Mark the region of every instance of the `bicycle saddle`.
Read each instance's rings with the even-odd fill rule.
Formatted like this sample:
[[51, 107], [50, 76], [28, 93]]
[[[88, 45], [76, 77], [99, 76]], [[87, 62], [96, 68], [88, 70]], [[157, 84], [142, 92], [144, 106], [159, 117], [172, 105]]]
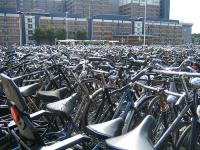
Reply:
[[71, 112], [72, 113], [75, 106], [76, 102], [79, 98], [79, 95], [76, 93], [71, 96], [65, 99], [55, 102], [47, 104], [46, 108], [50, 111], [58, 114], [61, 116], [66, 117], [70, 117]]
[[150, 137], [154, 121], [154, 119], [153, 117], [149, 115], [144, 119], [140, 125], [133, 130], [126, 134], [121, 136], [109, 139], [106, 140], [106, 144], [111, 148], [119, 150], [153, 150], [153, 145], [151, 144]]
[[38, 90], [39, 90], [40, 86], [38, 83], [34, 83], [36, 84], [26, 85], [28, 86], [19, 87], [20, 93], [25, 97], [31, 96], [33, 94]]
[[91, 125], [87, 126], [87, 128], [88, 132], [89, 132], [93, 135], [99, 138], [103, 138], [104, 139], [113, 137], [118, 136], [122, 133], [121, 132], [124, 122], [124, 119], [120, 117], [119, 118], [113, 119], [113, 120], [98, 124]]
[[55, 101], [59, 100], [64, 99], [64, 98], [69, 92], [67, 87], [63, 87], [65, 88], [61, 88], [53, 91], [38, 91], [37, 94], [37, 98], [42, 101], [49, 102]]

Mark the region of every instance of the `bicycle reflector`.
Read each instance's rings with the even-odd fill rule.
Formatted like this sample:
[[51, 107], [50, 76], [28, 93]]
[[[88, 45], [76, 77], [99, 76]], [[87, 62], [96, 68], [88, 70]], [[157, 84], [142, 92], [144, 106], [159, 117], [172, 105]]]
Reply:
[[19, 112], [18, 114], [17, 107], [16, 106], [12, 106], [10, 109], [12, 117], [15, 122], [15, 123], [19, 123], [20, 119]]

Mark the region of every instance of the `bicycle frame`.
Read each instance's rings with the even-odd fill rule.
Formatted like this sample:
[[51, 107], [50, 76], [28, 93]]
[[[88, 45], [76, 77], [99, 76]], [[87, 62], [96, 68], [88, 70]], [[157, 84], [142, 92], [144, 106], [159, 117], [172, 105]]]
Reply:
[[118, 107], [117, 107], [115, 112], [112, 118], [113, 119], [115, 119], [119, 113], [122, 105], [126, 100], [127, 102], [127, 103], [125, 107], [124, 111], [120, 116], [123, 118], [125, 118], [131, 108], [135, 106], [134, 105], [132, 98], [131, 92], [130, 90], [126, 90], [125, 93], [124, 91], [120, 99], [120, 101]]
[[[155, 149], [160, 149], [163, 144], [167, 139], [172, 131], [174, 131], [185, 114], [190, 110], [192, 114], [192, 123], [191, 121], [192, 126], [191, 130], [192, 135], [191, 136], [189, 145], [189, 149], [194, 149], [199, 133], [200, 133], [198, 129], [200, 128], [200, 125], [198, 121], [199, 119], [197, 115], [195, 110], [199, 103], [197, 99], [197, 95], [196, 90], [193, 90], [193, 97], [191, 97], [191, 95], [188, 90], [184, 77], [184, 76], [193, 77], [200, 77], [199, 73], [178, 72], [172, 71], [154, 70], [152, 71], [154, 72], [167, 75], [178, 75], [180, 78], [183, 86], [184, 92], [185, 90], [185, 95], [182, 95], [177, 102], [176, 105], [179, 105], [183, 99], [184, 98], [186, 98], [186, 105], [179, 115], [177, 117], [165, 132], [154, 146]], [[190, 100], [191, 99], [193, 100]]]

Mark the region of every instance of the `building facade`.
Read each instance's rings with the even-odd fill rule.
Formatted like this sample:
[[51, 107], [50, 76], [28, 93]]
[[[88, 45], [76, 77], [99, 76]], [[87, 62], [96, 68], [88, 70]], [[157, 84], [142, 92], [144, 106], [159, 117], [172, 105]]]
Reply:
[[52, 13], [61, 13], [65, 12], [66, 8], [66, 1], [64, 0], [17, 0], [18, 6], [18, 11], [27, 12], [35, 12]]
[[132, 30], [132, 22], [130, 20], [124, 19], [116, 19], [115, 17], [111, 18], [107, 18], [101, 17], [103, 18], [93, 19], [92, 20], [92, 25], [91, 39], [94, 40], [112, 40], [114, 39], [114, 35], [126, 35], [131, 34]]
[[15, 13], [17, 8], [17, 1], [15, 0], [0, 0], [0, 13]]
[[[79, 15], [80, 17], [89, 18], [96, 15], [102, 15], [111, 13], [112, 10], [114, 11], [117, 11], [113, 9], [115, 8], [113, 7], [111, 7], [110, 2], [115, 2], [116, 5], [116, 2], [112, 0], [113, 1], [107, 0], [67, 0], [66, 7], [67, 5], [67, 12], [71, 14]], [[109, 9], [111, 8], [112, 9], [111, 12]]]
[[20, 38], [20, 30], [19, 26], [20, 22], [19, 15], [17, 14], [12, 14], [0, 13], [0, 45], [10, 46], [11, 45], [17, 43], [15, 44], [19, 44]]
[[147, 18], [153, 18], [153, 19], [157, 18], [162, 18], [169, 19], [170, 1], [171, 0], [120, 0], [119, 3], [119, 14], [122, 15], [128, 15], [132, 17], [130, 18], [135, 18], [144, 17], [145, 15], [145, 6], [146, 4]]
[[189, 23], [182, 23], [182, 33], [183, 43], [188, 44], [188, 43], [192, 43], [192, 34], [191, 34], [192, 32], [192, 28], [193, 24]]
[[55, 29], [62, 28], [66, 29], [67, 33], [66, 38], [69, 39], [76, 39], [76, 35], [77, 33], [80, 29], [84, 29], [86, 32], [88, 28], [88, 23], [87, 19], [83, 18], [72, 18], [56, 17], [40, 17], [39, 27], [43, 30], [47, 28], [51, 28]]
[[[142, 44], [142, 39], [145, 32], [147, 40], [147, 44], [174, 44], [189, 43], [191, 42], [192, 24], [179, 23], [179, 21], [169, 19], [170, 7], [170, 0], [0, 0], [0, 44], [7, 45], [18, 43], [29, 44], [33, 42], [33, 35], [34, 31], [37, 26], [43, 30], [47, 28], [52, 28], [54, 29], [63, 28], [67, 30], [66, 39], [76, 39], [77, 32], [81, 29], [84, 29], [87, 33], [87, 38], [93, 40], [118, 40], [122, 43], [137, 44]], [[144, 15], [145, 3], [147, 7], [147, 19], [144, 23]], [[18, 15], [17, 11], [23, 12]]]
[[29, 16], [25, 16], [25, 35], [26, 43], [29, 44], [33, 43], [33, 35], [36, 27], [36, 23], [35, 16], [27, 15]]
[[148, 20], [145, 27], [146, 29], [146, 33], [147, 37], [148, 35], [153, 37], [152, 40], [153, 40], [152, 43], [155, 44], [165, 44], [170, 45], [181, 44], [182, 42], [182, 24], [181, 24], [177, 21], [160, 21]]

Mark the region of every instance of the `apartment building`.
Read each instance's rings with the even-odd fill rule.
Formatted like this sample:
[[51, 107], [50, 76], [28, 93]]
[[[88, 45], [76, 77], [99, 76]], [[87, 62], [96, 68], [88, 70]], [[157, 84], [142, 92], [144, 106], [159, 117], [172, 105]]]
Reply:
[[191, 23], [182, 23], [182, 31], [183, 43], [192, 43], [192, 37], [191, 32], [192, 34], [192, 28], [193, 24]]
[[131, 21], [123, 20], [111, 20], [97, 19], [93, 19], [92, 24], [92, 40], [113, 40], [113, 36], [116, 35], [125, 35], [130, 34], [132, 29], [132, 25]]
[[171, 45], [182, 44], [183, 39], [182, 32], [182, 24], [178, 22], [180, 21], [174, 20], [166, 20], [168, 21], [160, 20], [147, 20], [145, 24], [145, 30], [144, 29], [144, 20], [135, 20], [133, 23], [133, 30], [132, 34], [124, 35], [115, 35], [114, 38], [115, 40], [119, 40], [121, 43], [132, 44], [138, 45], [143, 44], [144, 32], [145, 32], [146, 38], [146, 44], [162, 44]]
[[12, 13], [16, 12], [17, 5], [16, 0], [0, 0], [0, 13], [4, 13], [4, 12], [8, 13]]
[[0, 13], [0, 45], [3, 45], [8, 46], [14, 44], [14, 43], [19, 44], [20, 40], [20, 36], [19, 23], [20, 22], [19, 15], [17, 14], [12, 14]]
[[66, 1], [64, 0], [17, 0], [18, 4], [18, 10], [24, 12], [35, 12], [52, 13], [60, 13], [65, 12], [66, 6]]
[[71, 14], [75, 14], [81, 16], [79, 17], [89, 18], [96, 15], [102, 15], [111, 13], [109, 9], [111, 8], [115, 9], [110, 5], [110, 0], [67, 0], [66, 7], [67, 7], [67, 11]]
[[145, 15], [145, 6], [146, 4], [147, 18], [162, 18], [169, 19], [169, 18], [170, 0], [120, 0], [119, 3], [119, 14], [122, 15], [128, 15], [132, 17], [133, 18], [137, 18], [146, 16]]
[[166, 22], [164, 21], [147, 21], [146, 24], [146, 34], [152, 36], [153, 38], [153, 39], [152, 43], [157, 44], [168, 44], [166, 45], [175, 44], [182, 44], [182, 24], [181, 24], [177, 21]]
[[[190, 43], [192, 30], [192, 24], [179, 23], [179, 21], [169, 20], [170, 7], [170, 0], [0, 0], [0, 44], [7, 45], [20, 42], [20, 30], [21, 32], [21, 42], [24, 44], [33, 42], [33, 34], [37, 25], [42, 29], [51, 28], [57, 29], [60, 28], [64, 28], [68, 31], [66, 37], [69, 39], [76, 39], [76, 34], [78, 30], [82, 28], [85, 29], [88, 35], [88, 39], [97, 40], [119, 40], [123, 43], [142, 44], [142, 39], [145, 31], [146, 35], [147, 43], [152, 44], [180, 44], [181, 42]], [[144, 29], [144, 14], [145, 4], [147, 9], [147, 20], [145, 24], [145, 30]], [[17, 11], [26, 12], [20, 15], [16, 14]], [[48, 16], [42, 16], [42, 14], [48, 14]], [[20, 26], [21, 21], [21, 28]]]
[[40, 17], [40, 21], [39, 25], [42, 30], [46, 29], [47, 28], [51, 28], [55, 29], [62, 28], [66, 29], [67, 33], [66, 38], [71, 39], [76, 39], [76, 33], [81, 29], [85, 29], [86, 32], [88, 27], [88, 22], [86, 18], [72, 18], [56, 17]]
[[29, 15], [24, 17], [25, 19], [25, 35], [26, 43], [29, 44], [33, 43], [33, 35], [36, 27], [35, 16], [34, 16]]

